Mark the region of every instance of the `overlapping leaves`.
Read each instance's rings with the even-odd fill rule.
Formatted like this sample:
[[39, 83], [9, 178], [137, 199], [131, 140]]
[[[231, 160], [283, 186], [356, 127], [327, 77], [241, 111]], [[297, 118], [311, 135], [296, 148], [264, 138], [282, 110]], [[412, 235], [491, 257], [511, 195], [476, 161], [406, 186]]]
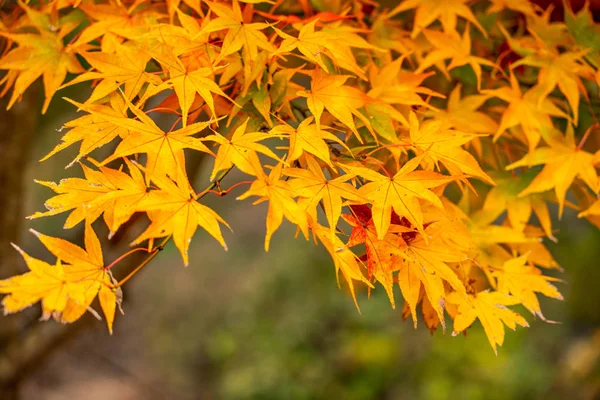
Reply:
[[[325, 248], [357, 304], [363, 287], [370, 291], [380, 284], [395, 307], [399, 289], [404, 299], [403, 315], [417, 325], [419, 307], [431, 331], [451, 320], [456, 334], [480, 320], [494, 350], [504, 342], [504, 327], [528, 326], [524, 318], [508, 307], [520, 304], [543, 319], [537, 294], [559, 299], [561, 295], [542, 270], [558, 268], [540, 238], [555, 239], [548, 203], [558, 202], [560, 217], [566, 204], [593, 222], [599, 218], [597, 124], [583, 127], [581, 106], [587, 102], [594, 118], [591, 86], [599, 84], [597, 42], [574, 24], [575, 13], [567, 13], [568, 29], [550, 25], [548, 13], [527, 2], [491, 1], [488, 7], [473, 7], [469, 1], [405, 0], [389, 11], [376, 8], [368, 14], [358, 1], [324, 2], [313, 16], [296, 17], [291, 2], [277, 2], [267, 13], [259, 1], [139, 1], [106, 1], [93, 2], [65, 1], [36, 6], [19, 3], [13, 19], [2, 20], [0, 35], [9, 42], [0, 60], [3, 94], [12, 89], [11, 106], [40, 75], [46, 90], [45, 110], [57, 89], [94, 82], [88, 98], [72, 103], [88, 114], [65, 123], [68, 132], [44, 160], [80, 142], [80, 148], [70, 166], [79, 162], [85, 175], [56, 182], [38, 182], [56, 192], [34, 218], [69, 212], [65, 228], [85, 222], [86, 251], [59, 239], [39, 236], [58, 260], [53, 266], [23, 254], [31, 272], [0, 283], [6, 311], [12, 312], [41, 300], [44, 314], [69, 323], [88, 309], [97, 293], [111, 327], [119, 284], [110, 279], [91, 225], [102, 216], [112, 237], [135, 214], [145, 214], [149, 225], [135, 240], [154, 255], [154, 241], [172, 239], [187, 266], [190, 243], [199, 226], [226, 248], [221, 228], [230, 226], [202, 200], [206, 195], [223, 197], [240, 185], [250, 185], [237, 199], [256, 198], [255, 203], [267, 202], [265, 249], [285, 219]], [[209, 162], [209, 183], [193, 179], [190, 160], [199, 157]], [[527, 30], [515, 30], [508, 22], [512, 14], [523, 14]], [[231, 170], [240, 170], [248, 180], [224, 187]], [[483, 22], [485, 12], [498, 21], [498, 30]], [[585, 10], [576, 15], [586, 26], [594, 24]], [[569, 190], [576, 192], [578, 205], [566, 201]], [[67, 83], [67, 72], [79, 74]], [[85, 268], [92, 277], [81, 278]]]

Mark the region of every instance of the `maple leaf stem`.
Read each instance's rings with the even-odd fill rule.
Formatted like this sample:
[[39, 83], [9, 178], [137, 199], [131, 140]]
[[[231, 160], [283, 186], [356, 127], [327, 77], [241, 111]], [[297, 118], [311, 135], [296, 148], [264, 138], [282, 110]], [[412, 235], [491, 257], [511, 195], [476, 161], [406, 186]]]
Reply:
[[180, 122], [181, 122], [182, 118], [181, 116], [179, 117], [178, 117], [176, 121], [175, 121], [171, 127], [168, 132], [172, 132], [175, 128], [176, 125]]
[[209, 193], [212, 193], [217, 195], [220, 197], [222, 197], [226, 195], [233, 189], [239, 186], [246, 184], [250, 185], [251, 183], [252, 185], [252, 181], [242, 181], [235, 184], [228, 188], [229, 189], [223, 190], [221, 189], [219, 184], [216, 185], [216, 186], [218, 190], [205, 190]]
[[168, 112], [176, 115], [180, 117], [183, 115], [179, 112], [175, 110], [169, 108], [163, 107], [156, 107], [146, 111], [147, 114], [154, 112]]
[[600, 123], [597, 122], [595, 123], [587, 129], [584, 135], [580, 141], [577, 147], [578, 150], [581, 150], [585, 144], [591, 133], [594, 129], [600, 126]]
[[136, 248], [129, 251], [119, 257], [110, 264], [108, 265], [103, 269], [108, 270], [109, 270], [121, 261], [130, 255], [134, 253], [139, 251], [143, 251], [147, 253], [152, 251], [145, 248], [143, 248], [139, 247], [141, 248]]
[[[81, 156], [81, 160], [85, 160], [87, 161], [94, 166], [94, 167], [99, 168], [102, 166], [100, 162], [99, 162], [93, 158], [87, 155], [86, 155], [82, 157]], [[82, 164], [80, 160], [80, 164]]]
[[374, 158], [368, 158], [373, 161], [374, 161], [385, 174], [388, 178], [391, 178], [391, 176], [390, 174], [385, 167], [382, 162]]
[[220, 183], [233, 168], [233, 166], [232, 166], [221, 173], [206, 189], [199, 193], [195, 195], [195, 200], [199, 200], [200, 199], [209, 193], [220, 184]]
[[410, 147], [411, 145], [407, 143], [408, 144], [399, 143], [395, 143], [393, 144], [389, 144], [381, 145], [375, 149], [368, 153], [366, 153], [366, 156], [370, 157], [371, 155], [380, 150], [396, 147]]
[[119, 288], [129, 280], [158, 255], [158, 254], [164, 247], [173, 236], [169, 235], [157, 246], [153, 248], [150, 252], [149, 256], [124, 278], [112, 287], [115, 288]]

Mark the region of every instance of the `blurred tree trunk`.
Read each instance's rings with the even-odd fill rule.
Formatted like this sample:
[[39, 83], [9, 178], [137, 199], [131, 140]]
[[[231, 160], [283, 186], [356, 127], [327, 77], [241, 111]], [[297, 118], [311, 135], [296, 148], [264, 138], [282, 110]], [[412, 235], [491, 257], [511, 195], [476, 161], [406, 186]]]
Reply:
[[[22, 229], [22, 223], [24, 218], [22, 206], [24, 195], [24, 180], [25, 168], [30, 157], [31, 142], [37, 125], [39, 113], [39, 103], [38, 86], [27, 91], [22, 100], [16, 103], [11, 110], [5, 110], [10, 96], [5, 96], [0, 102], [0, 184], [2, 188], [2, 196], [0, 196], [0, 278], [5, 278], [22, 272], [22, 264], [19, 254], [11, 247], [10, 242], [16, 242]], [[31, 316], [26, 314], [4, 318], [0, 326], [0, 353], [7, 354], [9, 344], [15, 336], [18, 336], [28, 323]], [[5, 399], [15, 398], [12, 382], [13, 378], [13, 363], [3, 356], [0, 360], [0, 398]]]

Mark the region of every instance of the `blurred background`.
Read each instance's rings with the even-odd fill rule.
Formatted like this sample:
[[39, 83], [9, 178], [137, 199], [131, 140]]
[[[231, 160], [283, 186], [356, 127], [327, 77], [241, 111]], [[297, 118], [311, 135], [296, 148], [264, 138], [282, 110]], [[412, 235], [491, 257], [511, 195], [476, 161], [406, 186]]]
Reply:
[[[295, 236], [292, 227], [285, 223], [272, 240], [270, 253], [263, 252], [266, 206], [234, 201], [243, 187], [222, 198], [208, 196], [208, 204], [229, 222], [235, 233], [226, 235], [228, 253], [200, 229], [192, 242], [189, 268], [184, 268], [179, 254], [171, 244], [124, 288], [124, 316], [117, 315], [114, 335], [109, 336], [105, 324], [89, 316], [68, 327], [52, 322], [38, 322], [40, 306], [0, 319], [0, 399], [348, 399], [600, 399], [600, 231], [568, 209], [560, 222], [556, 223], [558, 243], [547, 244], [564, 271], [559, 277], [569, 283], [558, 285], [566, 301], [541, 299], [545, 316], [562, 324], [549, 324], [534, 318], [521, 309], [532, 327], [508, 332], [503, 346], [496, 357], [477, 321], [466, 337], [430, 333], [420, 320], [418, 329], [402, 320], [401, 311], [391, 309], [384, 290], [359, 293], [360, 315], [346, 291], [337, 287], [334, 268], [325, 250]], [[5, 100], [0, 100], [0, 279], [27, 271], [24, 262], [9, 244], [15, 242], [33, 256], [50, 260], [50, 256], [28, 229], [82, 243], [82, 226], [66, 231], [61, 228], [66, 215], [28, 221], [23, 218], [39, 210], [52, 191], [34, 183], [33, 179], [52, 180], [81, 175], [77, 165], [66, 171], [64, 167], [76, 154], [75, 148], [64, 151], [41, 164], [36, 162], [58, 142], [63, 133], [57, 132], [63, 123], [77, 116], [74, 107], [56, 97], [45, 116], [40, 116], [41, 95], [39, 86], [7, 112]], [[145, 225], [144, 221], [132, 221], [108, 244], [102, 220], [93, 225], [107, 246], [105, 258], [109, 263], [125, 251], [128, 243]], [[198, 189], [207, 185], [208, 162], [190, 157]], [[58, 94], [82, 101], [87, 95], [78, 85]], [[129, 263], [117, 267], [116, 276], [121, 278], [140, 260], [133, 257]], [[225, 188], [241, 177], [233, 175], [224, 182]]]

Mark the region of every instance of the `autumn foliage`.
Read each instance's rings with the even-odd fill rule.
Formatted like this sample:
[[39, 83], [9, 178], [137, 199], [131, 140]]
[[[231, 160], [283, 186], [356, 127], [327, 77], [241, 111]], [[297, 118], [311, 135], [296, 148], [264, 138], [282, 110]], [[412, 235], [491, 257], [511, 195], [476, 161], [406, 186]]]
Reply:
[[[357, 294], [382, 287], [394, 308], [403, 295], [402, 315], [417, 324], [420, 313], [428, 329], [462, 333], [479, 319], [494, 350], [504, 342], [504, 327], [529, 326], [516, 305], [545, 321], [537, 295], [563, 299], [548, 271], [560, 269], [543, 243], [555, 239], [552, 221], [556, 203], [560, 219], [565, 207], [577, 210], [580, 216], [600, 226], [598, 124], [595, 113], [600, 79], [600, 31], [587, 8], [575, 12], [567, 6], [563, 21], [551, 21], [551, 11], [522, 0], [467, 1], [406, 0], [387, 10], [370, 0], [307, 1], [107, 0], [34, 0], [3, 8], [0, 31], [5, 44], [0, 62], [2, 95], [10, 96], [10, 108], [40, 76], [46, 93], [42, 113], [66, 85], [93, 88], [83, 104], [66, 98], [83, 115], [66, 123], [61, 141], [41, 162], [70, 146], [80, 146], [76, 158], [67, 166], [82, 169], [84, 175], [55, 182], [37, 182], [54, 192], [34, 218], [65, 213], [65, 229], [85, 224], [85, 247], [34, 232], [56, 259], [52, 265], [31, 257], [18, 247], [30, 271], [0, 282], [5, 313], [14, 313], [41, 300], [44, 318], [70, 323], [83, 316], [97, 297], [110, 331], [122, 297], [120, 288], [132, 275], [117, 280], [120, 258], [111, 263], [104, 262], [101, 243], [91, 225], [101, 217], [113, 236], [136, 212], [147, 215], [148, 225], [131, 246], [149, 256], [134, 272], [139, 271], [172, 239], [187, 266], [191, 238], [211, 236], [226, 250], [222, 231], [236, 227], [203, 203], [206, 196], [219, 196], [230, 208], [237, 205], [229, 191], [238, 190], [237, 199], [267, 203], [265, 250], [284, 219], [297, 226], [298, 235], [329, 251], [340, 284], [347, 287], [358, 308]], [[210, 183], [189, 182], [185, 158], [196, 151], [211, 159]], [[227, 184], [227, 174], [235, 168], [248, 180]]]

